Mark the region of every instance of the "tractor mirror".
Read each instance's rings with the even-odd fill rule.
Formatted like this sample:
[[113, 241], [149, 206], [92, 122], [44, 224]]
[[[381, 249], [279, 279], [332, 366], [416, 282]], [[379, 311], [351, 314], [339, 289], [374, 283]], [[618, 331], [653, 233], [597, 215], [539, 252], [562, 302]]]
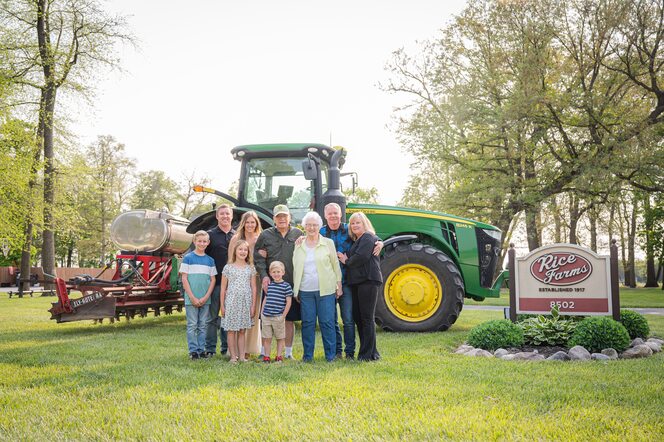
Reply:
[[302, 164], [302, 168], [304, 175], [305, 179], [309, 180], [313, 180], [317, 178], [318, 174], [317, 163], [310, 157], [303, 160]]

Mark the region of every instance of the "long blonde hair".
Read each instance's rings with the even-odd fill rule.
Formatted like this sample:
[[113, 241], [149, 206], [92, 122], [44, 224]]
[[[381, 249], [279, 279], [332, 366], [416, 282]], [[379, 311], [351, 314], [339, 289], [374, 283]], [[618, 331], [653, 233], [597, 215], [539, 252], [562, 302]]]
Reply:
[[371, 222], [363, 212], [356, 212], [351, 215], [348, 222], [349, 224], [349, 235], [354, 242], [357, 238], [350, 228], [350, 224], [354, 219], [359, 218], [361, 223], [363, 226], [366, 232], [370, 232], [371, 234], [375, 235], [375, 230]]
[[229, 256], [228, 263], [233, 265], [237, 260], [237, 250], [241, 245], [245, 245], [247, 247], [248, 253], [247, 257], [245, 262], [250, 265], [254, 265], [253, 258], [253, 252], [247, 241], [239, 239], [233, 243], [229, 252]]

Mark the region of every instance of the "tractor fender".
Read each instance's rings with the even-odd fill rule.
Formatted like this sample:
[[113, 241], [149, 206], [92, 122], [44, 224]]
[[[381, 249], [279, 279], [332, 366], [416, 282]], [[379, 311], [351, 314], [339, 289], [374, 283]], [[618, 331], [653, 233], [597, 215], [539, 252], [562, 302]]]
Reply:
[[417, 236], [413, 234], [408, 234], [406, 235], [400, 235], [391, 237], [384, 241], [384, 246], [383, 247], [385, 248], [391, 245], [391, 246], [396, 247], [398, 244], [412, 241], [417, 240]]

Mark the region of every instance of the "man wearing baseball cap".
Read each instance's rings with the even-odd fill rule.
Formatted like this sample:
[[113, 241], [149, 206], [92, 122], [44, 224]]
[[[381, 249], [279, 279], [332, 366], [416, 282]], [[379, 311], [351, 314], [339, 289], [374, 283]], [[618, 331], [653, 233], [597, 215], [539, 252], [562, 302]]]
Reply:
[[[263, 230], [256, 242], [254, 252], [255, 266], [262, 280], [262, 290], [267, 292], [267, 286], [270, 281], [268, 271], [270, 264], [274, 261], [280, 261], [286, 266], [284, 280], [293, 286], [293, 255], [296, 239], [303, 235], [302, 231], [290, 225], [291, 217], [289, 209], [286, 205], [280, 204], [274, 207], [273, 212], [274, 227]], [[294, 321], [301, 321], [299, 302], [293, 302], [286, 318], [286, 358], [292, 358], [292, 349], [294, 333]]]

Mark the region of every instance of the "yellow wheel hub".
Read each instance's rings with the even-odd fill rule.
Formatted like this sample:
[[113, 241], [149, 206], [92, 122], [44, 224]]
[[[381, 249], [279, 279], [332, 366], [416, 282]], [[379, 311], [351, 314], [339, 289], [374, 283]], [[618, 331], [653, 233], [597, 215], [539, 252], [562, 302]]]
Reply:
[[410, 322], [420, 322], [429, 318], [438, 310], [442, 301], [442, 288], [438, 278], [433, 271], [426, 267], [416, 264], [405, 264], [394, 270], [388, 277], [384, 286], [384, 295], [387, 307], [399, 319]]

